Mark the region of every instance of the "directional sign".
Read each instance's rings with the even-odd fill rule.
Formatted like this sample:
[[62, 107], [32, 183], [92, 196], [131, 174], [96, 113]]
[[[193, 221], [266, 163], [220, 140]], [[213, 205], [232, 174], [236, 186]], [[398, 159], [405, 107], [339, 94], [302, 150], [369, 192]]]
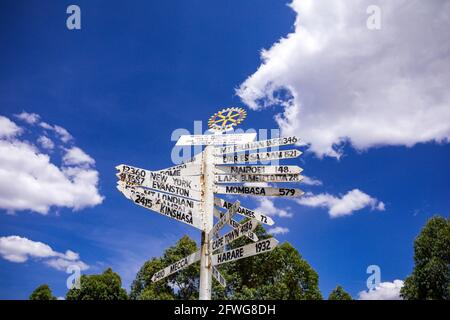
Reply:
[[258, 196], [269, 196], [292, 197], [298, 197], [303, 195], [304, 191], [294, 188], [282, 188], [266, 187], [244, 186], [234, 186], [216, 185], [215, 188], [215, 193], [222, 194], [238, 194]]
[[278, 245], [278, 241], [273, 238], [268, 239], [257, 242], [234, 249], [222, 252], [223, 253], [216, 254], [211, 257], [211, 262], [213, 266], [233, 261], [259, 254], [271, 251]]
[[167, 277], [174, 273], [179, 271], [198, 261], [199, 261], [201, 256], [200, 251], [198, 251], [184, 258], [165, 268], [155, 273], [151, 278], [152, 282], [155, 282]]
[[223, 228], [224, 225], [228, 223], [237, 211], [240, 205], [240, 201], [236, 201], [228, 210], [219, 220], [213, 227], [211, 231], [211, 234], [216, 236], [217, 238], [219, 230]]
[[217, 239], [213, 240], [211, 240], [210, 245], [211, 250], [214, 251], [223, 247], [241, 237], [249, 233], [250, 232], [254, 231], [258, 224], [256, 220], [251, 219], [249, 220], [243, 224], [239, 225], [239, 227], [230, 231], [223, 236]]
[[[255, 242], [259, 240], [257, 236], [254, 232], [250, 232], [245, 236], [249, 239]], [[227, 223], [234, 229], [239, 228], [240, 224], [240, 223], [232, 219], [229, 219], [231, 220]], [[220, 219], [220, 218], [224, 216], [224, 213], [215, 208], [214, 209], [214, 216]]]
[[238, 144], [229, 146], [217, 147], [215, 149], [215, 154], [218, 155], [230, 153], [235, 153], [245, 151], [255, 150], [259, 149], [276, 147], [285, 145], [296, 144], [300, 139], [294, 135], [289, 137], [285, 137], [266, 140], [251, 142], [243, 144]]
[[261, 161], [267, 161], [285, 159], [295, 158], [299, 157], [302, 153], [301, 151], [294, 149], [290, 150], [272, 151], [267, 152], [253, 153], [244, 154], [216, 156], [215, 163], [218, 164], [226, 164], [245, 163]]
[[237, 143], [241, 144], [253, 141], [256, 137], [256, 133], [243, 133], [241, 134], [224, 134], [202, 135], [182, 135], [179, 139], [176, 144], [177, 146], [186, 145], [226, 145], [237, 144]]
[[167, 168], [161, 170], [155, 171], [154, 172], [162, 173], [166, 175], [173, 176], [193, 176], [200, 175], [201, 173], [201, 165], [194, 161], [192, 162], [184, 163], [179, 165]]
[[134, 185], [143, 186], [147, 187], [152, 188], [154, 182], [172, 185], [188, 189], [197, 190], [197, 191], [201, 190], [200, 180], [200, 176], [171, 176], [167, 175], [162, 172], [155, 172], [131, 166], [125, 165], [121, 165], [119, 169], [119, 173], [117, 173], [117, 177], [129, 185]]
[[300, 182], [303, 178], [300, 174], [278, 174], [264, 175], [244, 174], [239, 175], [215, 175], [215, 183], [248, 183], [263, 182], [272, 183], [287, 182], [296, 183]]
[[[270, 226], [274, 224], [274, 222], [271, 217], [268, 216], [254, 211], [241, 206], [240, 206], [237, 212], [239, 214], [245, 217], [247, 217], [253, 219], [258, 220], [258, 222], [263, 223]], [[214, 205], [218, 207], [223, 208], [228, 210], [233, 204], [233, 203], [227, 201], [220, 198], [215, 197], [214, 200]]]
[[212, 274], [214, 277], [219, 283], [221, 285], [226, 288], [227, 284], [225, 279], [215, 266], [212, 266]]
[[303, 169], [297, 166], [272, 166], [250, 165], [245, 165], [241, 166], [215, 166], [215, 174], [258, 174], [262, 175], [269, 174], [297, 174], [302, 173]]
[[166, 216], [187, 224], [199, 229], [203, 231], [204, 227], [203, 222], [200, 214], [195, 212], [190, 213], [183, 212], [164, 202], [158, 200], [144, 193], [138, 192], [139, 191], [132, 192], [119, 184], [118, 188], [127, 198], [131, 200], [138, 205]]
[[161, 202], [179, 211], [190, 214], [200, 213], [202, 209], [200, 202], [185, 198], [148, 189], [145, 189], [141, 187], [133, 186], [129, 186], [122, 182], [118, 182], [118, 190], [122, 192], [126, 196], [130, 194], [138, 192], [143, 194], [147, 197], [153, 198], [155, 202]]

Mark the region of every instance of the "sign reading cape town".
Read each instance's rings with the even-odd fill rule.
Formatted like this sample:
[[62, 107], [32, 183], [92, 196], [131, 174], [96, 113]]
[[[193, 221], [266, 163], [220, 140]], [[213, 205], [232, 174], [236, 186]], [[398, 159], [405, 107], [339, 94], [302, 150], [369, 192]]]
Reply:
[[[152, 278], [154, 282], [166, 278], [200, 260], [200, 275], [199, 298], [208, 301], [211, 297], [212, 278], [216, 279], [222, 287], [228, 285], [216, 266], [273, 250], [279, 242], [273, 238], [260, 240], [254, 232], [258, 224], [274, 225], [272, 218], [262, 213], [243, 207], [239, 201], [230, 202], [217, 196], [221, 194], [230, 195], [292, 197], [297, 197], [305, 194], [302, 190], [289, 187], [294, 183], [301, 182], [303, 169], [294, 165], [279, 165], [278, 160], [298, 158], [303, 152], [295, 149], [279, 150], [281, 146], [300, 144], [299, 138], [294, 136], [255, 141], [256, 133], [243, 133], [237, 134], [225, 133], [245, 120], [247, 113], [243, 108], [227, 108], [217, 112], [209, 120], [208, 125], [212, 135], [182, 135], [175, 145], [182, 146], [204, 146], [203, 151], [181, 164], [162, 169], [150, 170], [127, 164], [117, 165], [117, 188], [125, 198], [146, 209], [180, 222], [193, 226], [202, 232], [200, 250], [193, 253], [155, 273]], [[231, 250], [228, 245], [242, 237], [249, 239], [251, 243]], [[277, 160], [277, 165], [262, 165], [261, 162], [269, 162]], [[230, 230], [220, 235], [220, 231], [227, 226]], [[283, 187], [274, 187], [275, 183], [282, 183]], [[218, 219], [214, 226], [214, 218]]]

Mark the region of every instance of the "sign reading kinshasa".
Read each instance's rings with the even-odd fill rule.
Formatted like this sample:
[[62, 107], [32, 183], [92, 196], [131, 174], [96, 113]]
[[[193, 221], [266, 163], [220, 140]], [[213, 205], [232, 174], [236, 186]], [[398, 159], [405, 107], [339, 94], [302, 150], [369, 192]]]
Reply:
[[[240, 201], [231, 202], [218, 198], [215, 194], [291, 197], [301, 196], [304, 192], [298, 188], [275, 187], [271, 184], [282, 183], [299, 183], [304, 178], [300, 174], [304, 169], [294, 165], [260, 165], [251, 163], [275, 160], [292, 159], [299, 157], [303, 152], [296, 150], [277, 150], [282, 146], [299, 145], [300, 139], [294, 136], [255, 141], [256, 133], [231, 133], [230, 131], [244, 120], [248, 114], [243, 108], [233, 107], [218, 111], [208, 121], [209, 131], [215, 133], [207, 135], [185, 135], [180, 137], [176, 146], [204, 146], [202, 151], [180, 164], [153, 171], [130, 165], [123, 164], [116, 167], [118, 179], [117, 188], [125, 198], [139, 206], [194, 227], [202, 231], [202, 244], [200, 250], [170, 265], [155, 273], [151, 280], [155, 282], [166, 278], [200, 260], [199, 300], [209, 300], [211, 296], [212, 277], [224, 287], [228, 284], [215, 266], [225, 263], [271, 251], [279, 244], [275, 238], [260, 240], [254, 231], [260, 223], [271, 226], [275, 223], [272, 218], [266, 215], [241, 206]], [[233, 242], [242, 237], [247, 237], [252, 243], [233, 249], [227, 250]], [[226, 226], [232, 227], [230, 231], [222, 231]], [[214, 226], [214, 218], [218, 220]], [[235, 220], [238, 214], [240, 218]]]

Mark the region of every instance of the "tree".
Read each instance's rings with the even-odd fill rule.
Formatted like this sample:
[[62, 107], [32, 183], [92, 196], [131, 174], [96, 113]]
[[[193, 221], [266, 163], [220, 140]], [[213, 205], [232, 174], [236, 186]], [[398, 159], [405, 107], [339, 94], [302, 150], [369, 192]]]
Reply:
[[[227, 281], [227, 289], [220, 286], [217, 281], [213, 280], [212, 299], [323, 299], [318, 287], [318, 275], [301, 256], [296, 249], [288, 243], [284, 243], [271, 252], [255, 256], [218, 266], [219, 270]], [[138, 273], [132, 287], [130, 295], [130, 299], [197, 299], [199, 282], [199, 263], [194, 264], [179, 272], [155, 283], [150, 280], [154, 273], [165, 267], [198, 250], [195, 242], [185, 235], [176, 245], [167, 249], [162, 258], [155, 258], [145, 263]], [[261, 225], [255, 230], [260, 240], [270, 237]], [[234, 248], [250, 243], [248, 239], [242, 238], [234, 241], [230, 248]]]
[[47, 284], [43, 284], [35, 289], [31, 295], [29, 296], [29, 300], [56, 300], [56, 298], [55, 295], [54, 297], [50, 288]]
[[351, 295], [346, 292], [343, 288], [343, 287], [339, 285], [334, 289], [333, 289], [328, 298], [328, 300], [352, 300], [352, 299]]
[[74, 288], [69, 290], [66, 296], [66, 300], [125, 300], [128, 298], [127, 293], [122, 287], [121, 279], [118, 274], [113, 272], [110, 267], [101, 274], [97, 275], [82, 275], [80, 279], [80, 289]]
[[426, 224], [419, 235], [415, 240], [414, 245], [414, 259], [415, 265], [412, 273], [405, 281], [404, 285], [401, 290], [401, 297], [410, 300], [425, 299], [446, 300], [450, 299], [450, 219], [439, 216], [433, 216]]

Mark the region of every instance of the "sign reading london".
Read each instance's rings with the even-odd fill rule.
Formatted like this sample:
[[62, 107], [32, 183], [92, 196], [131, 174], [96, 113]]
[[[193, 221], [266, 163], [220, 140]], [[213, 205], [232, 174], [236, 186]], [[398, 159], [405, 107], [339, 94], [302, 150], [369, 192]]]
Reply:
[[[301, 189], [289, 187], [294, 183], [301, 183], [303, 169], [294, 165], [279, 165], [278, 160], [295, 159], [303, 153], [297, 149], [277, 150], [282, 146], [300, 144], [299, 138], [294, 136], [255, 141], [256, 133], [227, 133], [243, 121], [248, 114], [241, 108], [226, 108], [215, 113], [208, 121], [209, 130], [214, 134], [202, 135], [182, 135], [175, 145], [202, 146], [203, 150], [185, 163], [157, 170], [149, 170], [126, 164], [117, 165], [117, 188], [125, 198], [146, 209], [201, 230], [202, 238], [201, 249], [155, 273], [152, 278], [154, 282], [168, 277], [200, 260], [200, 274], [199, 299], [211, 299], [212, 278], [216, 279], [222, 286], [227, 287], [226, 280], [220, 273], [216, 266], [273, 250], [279, 244], [275, 238], [260, 240], [255, 232], [258, 224], [274, 225], [273, 219], [265, 214], [241, 206], [240, 201], [231, 202], [218, 197], [219, 194], [228, 195], [283, 197], [297, 197], [305, 194]], [[230, 243], [245, 236], [252, 243], [233, 249], [229, 248]], [[277, 165], [262, 165], [257, 163], [277, 161]], [[221, 235], [221, 231], [227, 226], [230, 230]], [[281, 187], [272, 186], [278, 183], [283, 183]], [[214, 217], [218, 221], [214, 225]]]

